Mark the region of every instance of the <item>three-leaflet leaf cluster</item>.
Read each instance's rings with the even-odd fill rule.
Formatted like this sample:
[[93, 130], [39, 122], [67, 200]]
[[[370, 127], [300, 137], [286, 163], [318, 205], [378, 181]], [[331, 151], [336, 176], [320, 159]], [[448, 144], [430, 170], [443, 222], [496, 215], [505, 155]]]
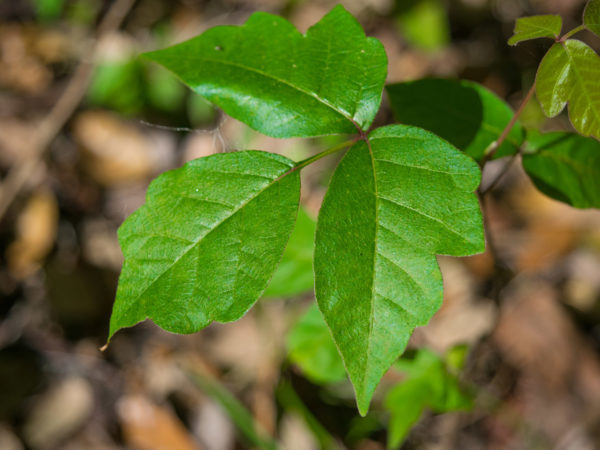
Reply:
[[[158, 177], [149, 187], [146, 203], [126, 220], [119, 230], [119, 239], [125, 258], [110, 326], [109, 340], [117, 330], [150, 318], [163, 329], [177, 333], [193, 333], [214, 321], [227, 322], [239, 319], [262, 296], [277, 267], [295, 224], [300, 198], [300, 171], [306, 164], [335, 151], [348, 149], [333, 175], [317, 221], [314, 256], [315, 291], [317, 303], [355, 389], [359, 411], [365, 414], [379, 380], [403, 352], [414, 328], [426, 324], [442, 304], [442, 280], [435, 255], [463, 256], [482, 252], [485, 247], [481, 212], [475, 191], [480, 183], [479, 165], [490, 143], [498, 138], [514, 113], [495, 95], [475, 83], [433, 79], [387, 86], [392, 108], [401, 123], [369, 130], [381, 102], [387, 71], [387, 57], [379, 40], [367, 37], [358, 22], [339, 5], [303, 35], [282, 17], [255, 12], [243, 26], [220, 26], [186, 42], [144, 55], [172, 72], [196, 92], [260, 133], [281, 138], [352, 134], [354, 138], [299, 164], [281, 155], [252, 150], [218, 154], [196, 160]], [[575, 161], [582, 155], [575, 148], [581, 144], [589, 158], [598, 161], [598, 141], [565, 133], [527, 137], [517, 122], [494, 156], [499, 157], [527, 149], [524, 166], [543, 191], [579, 207], [599, 206], [598, 176], [588, 173], [586, 192], [575, 192], [572, 184], [578, 181], [578, 164], [557, 165], [558, 158]], [[598, 95], [587, 91], [587, 74], [599, 69], [589, 61], [599, 57], [582, 42], [557, 42], [543, 61], [538, 76], [538, 96], [547, 114], [557, 114], [569, 100], [572, 121], [583, 134], [599, 137]], [[543, 21], [519, 22], [512, 43], [536, 37], [559, 38], [560, 21], [546, 17]], [[564, 86], [554, 87], [545, 66], [564, 67]], [[550, 174], [570, 180], [562, 190], [553, 186]]]

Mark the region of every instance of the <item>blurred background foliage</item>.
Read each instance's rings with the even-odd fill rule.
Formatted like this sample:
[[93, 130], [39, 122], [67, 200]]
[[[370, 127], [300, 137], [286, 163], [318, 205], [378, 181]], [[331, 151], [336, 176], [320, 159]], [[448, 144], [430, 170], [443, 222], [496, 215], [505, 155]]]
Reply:
[[[106, 351], [102, 352], [122, 258], [115, 233], [120, 223], [143, 202], [147, 185], [154, 176], [196, 157], [246, 148], [278, 152], [299, 161], [340, 138], [278, 140], [264, 137], [222, 114], [159, 67], [138, 59], [138, 53], [176, 43], [217, 25], [243, 23], [253, 11], [261, 10], [283, 15], [304, 31], [333, 6], [334, 2], [311, 0], [117, 0], [4, 0], [0, 2], [0, 171], [3, 183], [25, 163], [36, 162], [0, 222], [0, 449], [233, 449], [244, 448], [409, 449], [600, 448], [600, 217], [597, 210], [576, 210], [541, 196], [515, 165], [486, 199], [485, 209], [496, 252], [460, 259], [439, 258], [445, 281], [445, 305], [429, 325], [416, 330], [407, 353], [384, 377], [368, 417], [360, 418], [340, 359], [313, 301], [311, 262], [316, 215], [336, 159], [326, 159], [304, 170], [300, 217], [280, 266], [262, 300], [240, 322], [213, 325], [195, 335], [175, 337], [148, 323], [119, 333]], [[372, 35], [384, 42], [389, 60], [389, 83], [433, 76], [468, 79], [480, 83], [515, 106], [532, 83], [538, 61], [551, 42], [532, 41], [511, 49], [506, 44], [517, 16], [558, 12], [568, 28], [580, 22], [583, 0], [348, 0], [343, 3]], [[41, 152], [34, 152], [35, 137], [55, 106], [75, 82], [83, 88], [74, 109]], [[527, 107], [522, 122], [538, 130], [571, 130], [565, 114], [547, 121], [534, 100]], [[100, 24], [117, 3], [122, 7], [123, 22], [107, 29]], [[507, 161], [498, 159], [484, 172], [484, 184], [502, 170]], [[385, 99], [376, 125], [393, 121]], [[74, 75], [80, 62], [93, 69], [85, 79]], [[600, 42], [588, 36], [597, 50]]]

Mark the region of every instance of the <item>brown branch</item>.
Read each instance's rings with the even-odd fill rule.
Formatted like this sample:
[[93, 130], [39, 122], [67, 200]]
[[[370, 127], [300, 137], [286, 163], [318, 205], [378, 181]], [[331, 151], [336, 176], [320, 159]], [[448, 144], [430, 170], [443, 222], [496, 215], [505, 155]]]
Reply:
[[[26, 157], [18, 162], [9, 172], [0, 186], [0, 220], [19, 193], [24, 189], [27, 183], [38, 170], [42, 164], [41, 160], [48, 147], [64, 126], [80, 103], [87, 90], [93, 70], [93, 65], [82, 61], [77, 67], [67, 86], [53, 108], [37, 127], [36, 133], [26, 145], [30, 148], [22, 152]], [[91, 52], [92, 55], [96, 55], [100, 42], [109, 34], [118, 28], [131, 8], [135, 0], [116, 0], [107, 12], [97, 29], [97, 40]]]

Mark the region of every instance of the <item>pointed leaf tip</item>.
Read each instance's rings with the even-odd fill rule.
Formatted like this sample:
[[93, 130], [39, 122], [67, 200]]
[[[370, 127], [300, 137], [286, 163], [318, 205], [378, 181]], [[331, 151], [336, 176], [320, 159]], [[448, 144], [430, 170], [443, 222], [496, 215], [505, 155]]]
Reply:
[[293, 228], [299, 203], [300, 183], [298, 171], [290, 172], [294, 162], [279, 155], [255, 150], [214, 155], [194, 160], [179, 169], [164, 173], [149, 186], [146, 203], [126, 220], [119, 230], [119, 240], [125, 258], [111, 319], [110, 337], [120, 328], [129, 327], [149, 317], [163, 329], [177, 333], [194, 333], [213, 321], [228, 322], [240, 318], [261, 295], [276, 268]]
[[388, 126], [376, 130], [369, 135], [369, 144], [359, 142], [347, 152], [333, 175], [318, 218], [314, 259], [316, 294], [318, 305], [331, 331], [355, 390], [358, 408], [362, 415], [366, 414], [375, 389], [382, 376], [404, 350], [415, 327], [425, 325], [442, 304], [442, 281], [435, 254], [464, 255], [482, 252], [485, 248], [481, 213], [475, 192], [480, 180], [480, 172], [477, 164], [446, 141], [424, 130], [407, 126]]
[[541, 38], [546, 38], [557, 39], [560, 35], [562, 27], [562, 18], [558, 15], [537, 15], [539, 16], [534, 16], [518, 18], [516, 22], [513, 35], [508, 41], [508, 45], [515, 45], [523, 41]]

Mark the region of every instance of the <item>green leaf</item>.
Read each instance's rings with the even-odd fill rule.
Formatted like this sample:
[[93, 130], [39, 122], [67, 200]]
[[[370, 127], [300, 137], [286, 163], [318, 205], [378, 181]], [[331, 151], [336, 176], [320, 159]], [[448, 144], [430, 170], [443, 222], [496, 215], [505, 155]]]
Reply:
[[315, 383], [322, 384], [337, 382], [346, 378], [345, 369], [329, 330], [316, 304], [313, 304], [291, 330], [287, 338], [287, 345], [289, 352], [289, 359], [301, 368], [306, 376]]
[[213, 28], [193, 39], [166, 49], [145, 54], [146, 57], [165, 66], [195, 91], [220, 107], [228, 114], [267, 135], [277, 137], [304, 137], [331, 134], [353, 133], [358, 129], [367, 130], [377, 112], [387, 71], [387, 59], [382, 44], [374, 38], [366, 38], [360, 24], [341, 6], [337, 6], [303, 36], [284, 18], [261, 12], [253, 14], [243, 26], [222, 26]]
[[99, 64], [95, 69], [92, 80], [88, 89], [87, 96], [88, 101], [94, 105], [106, 107], [126, 115], [139, 114], [144, 106], [143, 68], [139, 61], [135, 59], [127, 59], [122, 61], [106, 62]]
[[557, 39], [560, 35], [562, 27], [562, 18], [558, 15], [536, 15], [538, 16], [523, 17], [517, 19], [514, 30], [514, 34], [508, 41], [508, 45], [515, 45], [523, 41], [540, 38], [545, 38]]
[[162, 174], [149, 186], [146, 203], [126, 220], [119, 230], [119, 240], [125, 257], [110, 325], [109, 338], [119, 329], [150, 318], [163, 329], [178, 333], [192, 333], [215, 321], [228, 322], [240, 318], [262, 294], [277, 265], [293, 227], [299, 202], [300, 186], [298, 171], [288, 173], [293, 166], [293, 161], [275, 154], [255, 151], [244, 151], [214, 155], [194, 160], [179, 169]]
[[292, 233], [280, 263], [267, 289], [264, 294], [265, 297], [291, 297], [312, 290], [314, 285], [314, 275], [312, 262], [313, 258], [316, 223], [314, 219], [308, 215], [304, 208], [300, 208], [294, 229]]
[[398, 448], [403, 442], [411, 428], [420, 418], [425, 409], [429, 408], [438, 413], [468, 409], [472, 408], [472, 396], [461, 388], [457, 378], [448, 371], [444, 363], [439, 357], [429, 350], [419, 350], [414, 360], [401, 360], [395, 366], [407, 374], [406, 379], [390, 390], [385, 399], [385, 406], [390, 412], [388, 448]]
[[33, 2], [36, 12], [37, 17], [43, 22], [48, 22], [56, 20], [60, 17], [64, 7], [64, 0], [33, 0]]
[[600, 142], [572, 133], [558, 132], [544, 134], [534, 133], [528, 135], [527, 144], [527, 151], [523, 156], [523, 165], [526, 171], [538, 189], [553, 198], [579, 208], [600, 208]]
[[273, 439], [260, 425], [254, 418], [251, 412], [217, 380], [209, 376], [194, 372], [189, 372], [188, 374], [192, 381], [204, 392], [216, 401], [220, 405], [236, 427], [244, 439], [248, 443], [254, 448], [269, 450], [278, 450], [280, 447]]
[[318, 218], [314, 259], [316, 295], [319, 307], [331, 331], [356, 392], [359, 411], [364, 415], [377, 384], [385, 372], [403, 351], [414, 328], [426, 324], [442, 303], [442, 280], [435, 254], [443, 254], [460, 256], [483, 252], [484, 244], [481, 211], [474, 191], [480, 182], [479, 168], [473, 160], [442, 139], [424, 130], [406, 126], [387, 126], [370, 133], [369, 144], [359, 142], [349, 150], [334, 173]]
[[590, 0], [586, 6], [583, 17], [584, 24], [586, 28], [595, 34], [600, 37], [600, 0]]
[[398, 17], [398, 22], [407, 41], [413, 45], [423, 50], [430, 51], [439, 50], [448, 44], [450, 40], [449, 23], [445, 7], [440, 0], [406, 0], [397, 3], [401, 8]]
[[[392, 109], [397, 120], [402, 123], [422, 127], [445, 139], [477, 160], [482, 158], [487, 147], [498, 138], [514, 114], [511, 108], [502, 100], [490, 91], [476, 83], [464, 80], [425, 79], [416, 81], [395, 84], [386, 86]], [[518, 122], [513, 128], [494, 157], [500, 157], [515, 153], [523, 141], [524, 131]]]
[[600, 58], [591, 48], [581, 41], [570, 39], [562, 43], [557, 43], [553, 45], [543, 59], [538, 69], [536, 80], [536, 90], [538, 99], [545, 114], [549, 117], [553, 117], [559, 114], [569, 101], [569, 117], [576, 130], [586, 136], [592, 136], [600, 140], [600, 98], [598, 86], [598, 77], [600, 73]]

